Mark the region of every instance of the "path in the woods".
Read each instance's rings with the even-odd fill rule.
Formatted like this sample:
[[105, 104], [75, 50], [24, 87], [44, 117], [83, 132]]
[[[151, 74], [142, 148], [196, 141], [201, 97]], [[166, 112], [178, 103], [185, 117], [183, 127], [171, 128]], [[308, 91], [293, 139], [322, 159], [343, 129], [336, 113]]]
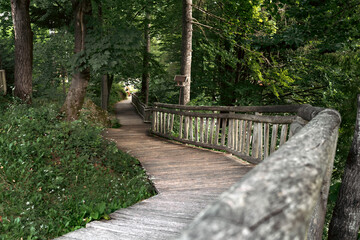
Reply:
[[238, 160], [227, 154], [188, 146], [152, 136], [148, 134], [149, 125], [144, 124], [133, 108], [129, 100], [117, 104], [116, 108], [119, 120], [122, 125], [121, 129], [109, 129], [105, 136], [114, 140], [120, 149], [139, 159], [156, 188], [159, 194], [125, 209], [121, 209], [111, 214], [111, 220], [96, 221], [89, 223], [87, 227], [67, 234], [57, 239], [65, 240], [84, 239], [131, 239], [138, 240], [161, 239], [171, 239], [176, 237], [186, 225], [190, 223], [198, 213], [217, 198], [219, 194], [241, 179], [253, 166]]

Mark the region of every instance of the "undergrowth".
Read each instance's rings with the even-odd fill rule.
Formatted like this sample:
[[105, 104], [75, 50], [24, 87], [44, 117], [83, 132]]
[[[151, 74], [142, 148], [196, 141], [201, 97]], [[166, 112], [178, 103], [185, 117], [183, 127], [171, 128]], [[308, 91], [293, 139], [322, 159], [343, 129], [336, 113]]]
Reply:
[[129, 206], [143, 199], [153, 195], [154, 191], [138, 161], [130, 156], [118, 150], [114, 144], [101, 137], [102, 128], [89, 123], [82, 119], [72, 122], [65, 122], [59, 114], [57, 108], [51, 105], [39, 107], [34, 107], [18, 104], [0, 104], [0, 239], [50, 239], [68, 232], [85, 226], [89, 221], [103, 218], [107, 219], [109, 214], [115, 210]]

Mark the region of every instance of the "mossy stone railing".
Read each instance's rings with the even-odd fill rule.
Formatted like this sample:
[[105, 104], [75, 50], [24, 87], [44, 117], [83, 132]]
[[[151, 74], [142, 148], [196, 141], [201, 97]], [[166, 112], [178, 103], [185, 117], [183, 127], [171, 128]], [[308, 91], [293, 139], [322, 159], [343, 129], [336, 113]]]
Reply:
[[153, 108], [151, 133], [193, 145], [228, 151], [250, 162], [259, 164], [241, 180], [221, 195], [219, 199], [200, 214], [183, 233], [179, 239], [185, 240], [198, 239], [321, 239], [331, 175], [338, 136], [338, 130], [341, 119], [339, 114], [334, 110], [313, 107], [309, 105], [282, 106], [242, 107], [214, 107], [186, 106], [156, 103]]

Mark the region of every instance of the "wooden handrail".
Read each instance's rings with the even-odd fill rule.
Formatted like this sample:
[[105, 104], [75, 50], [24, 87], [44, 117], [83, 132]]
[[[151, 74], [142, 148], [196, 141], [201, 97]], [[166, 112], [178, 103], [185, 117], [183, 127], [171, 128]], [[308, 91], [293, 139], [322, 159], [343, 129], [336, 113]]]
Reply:
[[151, 108], [142, 102], [141, 101], [136, 94], [132, 94], [132, 104], [136, 109], [138, 113], [145, 123], [150, 123], [151, 121], [150, 116], [151, 118]]
[[[198, 216], [180, 238], [184, 240], [201, 239], [305, 239], [321, 239], [328, 193], [341, 116], [334, 110], [315, 107], [310, 105], [243, 107], [217, 107], [187, 106], [156, 103], [152, 110], [152, 125], [151, 132], [156, 135], [176, 140], [185, 143], [203, 147], [224, 150], [252, 163], [259, 164], [247, 176], [221, 196], [219, 200]], [[281, 117], [275, 114], [282, 113]]]
[[338, 130], [341, 119], [337, 111], [326, 109], [315, 114], [319, 109], [306, 107], [303, 112], [312, 115], [312, 119], [296, 134], [266, 159], [259, 164], [241, 180], [220, 196], [220, 199], [203, 211], [198, 216], [182, 234], [179, 240], [210, 239], [266, 239], [321, 239], [326, 209], [326, 206], [338, 135]]
[[158, 103], [154, 103], [155, 107], [172, 109], [176, 109], [194, 111], [216, 111], [239, 112], [249, 112], [272, 113], [297, 113], [300, 108], [306, 106], [312, 106], [310, 105], [285, 105], [263, 106], [196, 106], [182, 105], [170, 104]]
[[[198, 146], [227, 151], [252, 163], [256, 164], [268, 156], [283, 144], [298, 130], [307, 123], [306, 119], [314, 112], [320, 111], [320, 108], [315, 108], [309, 105], [293, 105], [271, 106], [229, 107], [189, 106], [155, 103], [152, 112], [152, 133], [163, 137]], [[298, 116], [293, 114], [298, 113]]]

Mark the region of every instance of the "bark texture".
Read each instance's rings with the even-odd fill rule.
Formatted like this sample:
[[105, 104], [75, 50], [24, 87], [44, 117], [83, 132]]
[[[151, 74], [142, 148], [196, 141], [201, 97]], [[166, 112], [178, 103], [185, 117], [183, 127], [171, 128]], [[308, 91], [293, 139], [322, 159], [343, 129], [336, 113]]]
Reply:
[[360, 225], [360, 150], [359, 152], [360, 144], [360, 94], [357, 97], [357, 116], [354, 136], [350, 151], [347, 158], [344, 174], [337, 201], [333, 213], [329, 228], [328, 239], [331, 240], [340, 240], [344, 239], [351, 240], [356, 240], [357, 238]]
[[[62, 108], [63, 112], [65, 112], [67, 120], [71, 121], [77, 119], [80, 111], [84, 102], [86, 91], [90, 77], [90, 72], [88, 68], [81, 70], [77, 70], [73, 75], [71, 85], [69, 90], [64, 104]], [[72, 0], [72, 5], [74, 13], [75, 23], [75, 47], [74, 52], [78, 53], [85, 50], [86, 24], [87, 16], [91, 15], [91, 0]]]
[[192, 0], [183, 0], [183, 10], [182, 34], [182, 47], [181, 70], [181, 75], [186, 75], [188, 78], [188, 82], [182, 90], [180, 94], [180, 105], [186, 105], [190, 100], [190, 96], [191, 74], [192, 52], [192, 30], [193, 32], [192, 23]]
[[107, 110], [109, 105], [109, 101], [110, 93], [113, 81], [113, 77], [114, 76], [105, 74], [105, 75], [102, 76], [101, 93], [101, 106], [103, 110]]
[[11, 0], [11, 6], [15, 37], [15, 60], [14, 83], [15, 87], [14, 91], [14, 95], [22, 100], [27, 103], [31, 103], [32, 91], [32, 72], [33, 50], [33, 35], [31, 30], [30, 21], [29, 8], [30, 0]]

